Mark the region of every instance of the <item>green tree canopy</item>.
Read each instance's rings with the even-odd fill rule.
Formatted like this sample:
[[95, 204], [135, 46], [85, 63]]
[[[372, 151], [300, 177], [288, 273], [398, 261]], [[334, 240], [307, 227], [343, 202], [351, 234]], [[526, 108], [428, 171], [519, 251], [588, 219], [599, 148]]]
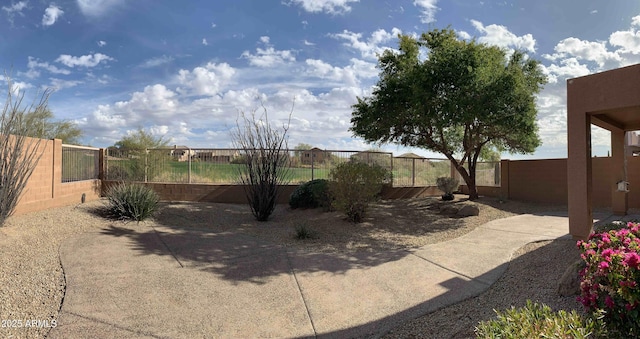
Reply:
[[64, 144], [79, 144], [83, 133], [81, 129], [73, 121], [67, 120], [54, 120], [54, 115], [48, 107], [44, 109], [34, 110], [27, 112], [25, 112], [22, 118], [24, 124], [29, 127], [30, 132], [28, 136], [45, 139], [61, 139]]
[[475, 181], [475, 170], [477, 161], [484, 146], [490, 144], [497, 149], [512, 153], [532, 153], [540, 144], [536, 119], [535, 95], [547, 81], [537, 62], [518, 50], [509, 55], [501, 48], [471, 41], [459, 40], [452, 29], [437, 29], [422, 34], [419, 40], [407, 35], [399, 35], [399, 51], [385, 51], [379, 58], [380, 78], [370, 97], [358, 98], [358, 102], [353, 106], [351, 131], [369, 142], [382, 143], [392, 142], [408, 146], [420, 147], [444, 154], [460, 173], [469, 188], [471, 200], [478, 197]]
[[170, 142], [162, 137], [155, 136], [149, 132], [146, 132], [144, 129], [140, 128], [137, 131], [126, 136], [125, 136], [114, 144], [114, 147], [119, 149], [138, 150], [146, 149], [151, 148], [156, 148], [167, 147]]

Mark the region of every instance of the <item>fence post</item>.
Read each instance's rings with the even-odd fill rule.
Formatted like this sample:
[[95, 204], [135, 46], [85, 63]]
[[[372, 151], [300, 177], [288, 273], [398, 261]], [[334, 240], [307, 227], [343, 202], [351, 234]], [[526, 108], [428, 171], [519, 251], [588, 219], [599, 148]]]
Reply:
[[391, 169], [391, 187], [395, 186], [394, 185], [393, 167], [394, 163], [393, 158], [394, 160], [393, 153], [389, 153], [389, 154], [391, 161], [390, 160], [391, 166], [390, 165]]
[[315, 154], [314, 150], [311, 150], [311, 180], [314, 180], [314, 162]]
[[187, 148], [188, 156], [188, 183], [191, 183], [191, 172], [192, 168], [191, 155], [191, 150], [188, 146]]
[[416, 159], [414, 158], [412, 158], [412, 187], [415, 187], [415, 178], [416, 180], [415, 171], [415, 163]]
[[144, 161], [144, 182], [146, 183], [148, 179], [148, 152], [149, 152], [147, 148], [145, 148], [144, 153], [145, 160]]
[[101, 148], [99, 152], [99, 155], [97, 161], [98, 175], [98, 179], [103, 180], [107, 179], [106, 178], [106, 173], [105, 175], [107, 162], [106, 161], [107, 158], [106, 149]]

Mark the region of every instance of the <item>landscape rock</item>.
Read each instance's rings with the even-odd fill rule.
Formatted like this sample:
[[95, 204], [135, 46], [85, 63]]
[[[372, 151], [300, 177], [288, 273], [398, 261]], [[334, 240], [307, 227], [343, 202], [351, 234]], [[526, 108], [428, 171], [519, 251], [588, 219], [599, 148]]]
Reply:
[[468, 204], [461, 207], [456, 214], [458, 216], [463, 217], [474, 216], [478, 216], [479, 214], [479, 207], [475, 204]]
[[439, 207], [440, 211], [440, 214], [452, 215], [456, 215], [458, 213], [460, 208], [454, 205], [450, 204], [444, 204]]
[[580, 292], [580, 282], [579, 271], [583, 269], [586, 265], [583, 260], [577, 260], [566, 269], [559, 282], [557, 288], [558, 294], [565, 297], [568, 296], [578, 295]]

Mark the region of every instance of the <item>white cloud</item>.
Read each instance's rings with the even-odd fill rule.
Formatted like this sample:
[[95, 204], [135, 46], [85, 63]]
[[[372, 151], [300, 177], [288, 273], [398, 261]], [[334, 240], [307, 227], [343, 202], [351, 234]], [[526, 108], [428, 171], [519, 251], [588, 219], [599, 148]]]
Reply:
[[23, 15], [22, 10], [26, 8], [27, 8], [28, 2], [29, 1], [20, 1], [15, 3], [14, 4], [13, 2], [11, 6], [2, 6], [2, 10], [3, 10], [8, 13], [7, 14], [11, 16], [11, 17], [16, 14]]
[[177, 79], [180, 86], [177, 90], [180, 94], [188, 95], [192, 94], [197, 95], [218, 95], [224, 85], [228, 83], [231, 78], [235, 75], [235, 69], [226, 63], [218, 64], [209, 62], [204, 66], [195, 68], [191, 71], [182, 69], [178, 73]]
[[260, 37], [260, 42], [264, 44], [266, 48], [257, 48], [255, 55], [248, 51], [244, 51], [240, 57], [248, 60], [250, 65], [260, 67], [271, 67], [282, 64], [293, 62], [295, 62], [295, 52], [291, 50], [276, 50], [269, 44], [270, 38], [267, 36]]
[[292, 4], [301, 6], [304, 10], [308, 12], [315, 13], [322, 12], [330, 14], [344, 14], [350, 12], [352, 8], [348, 4], [358, 2], [361, 0], [290, 0], [288, 1], [283, 1], [283, 4], [290, 5]]
[[77, 57], [69, 55], [64, 54], [59, 56], [55, 61], [63, 64], [69, 67], [81, 66], [82, 67], [94, 67], [102, 62], [113, 61], [114, 59], [106, 55], [100, 53], [96, 53], [92, 55], [90, 54]]
[[313, 59], [307, 59], [305, 62], [308, 67], [307, 68], [306, 73], [311, 76], [323, 79], [327, 79], [335, 81], [336, 83], [327, 85], [339, 86], [342, 85], [352, 86], [352, 87], [360, 85], [361, 79], [370, 79], [374, 78], [378, 75], [378, 71], [376, 68], [376, 64], [353, 58], [351, 60], [351, 64], [345, 67], [339, 67], [333, 66], [328, 63], [321, 60]]
[[344, 45], [356, 50], [360, 51], [361, 55], [366, 58], [376, 58], [376, 54], [382, 53], [385, 49], [389, 49], [391, 47], [385, 47], [381, 44], [388, 42], [396, 37], [397, 35], [403, 32], [399, 29], [394, 27], [391, 32], [388, 32], [383, 29], [379, 29], [373, 32], [367, 41], [362, 41], [362, 34], [344, 30], [342, 33], [330, 34], [330, 37], [341, 40], [347, 40]]
[[12, 27], [14, 23], [14, 19], [16, 14], [22, 17], [24, 17], [24, 13], [22, 12], [26, 7], [27, 9], [28, 1], [19, 1], [15, 3], [13, 3], [9, 6], [2, 6], [2, 10], [6, 12], [8, 21], [9, 21]]
[[[610, 35], [609, 42], [612, 46], [620, 47], [619, 52], [623, 53], [640, 54], [640, 30], [636, 31], [632, 29], [625, 31], [621, 31], [615, 32]], [[635, 22], [636, 18], [640, 19], [640, 17], [635, 17], [634, 20]]]
[[48, 8], [46, 9], [42, 19], [42, 25], [45, 26], [50, 26], [54, 24], [64, 13], [64, 11], [59, 7], [53, 4], [50, 4]]
[[471, 20], [471, 23], [476, 30], [484, 34], [478, 40], [479, 42], [506, 48], [523, 50], [535, 53], [536, 49], [535, 47], [536, 41], [531, 34], [526, 34], [522, 36], [518, 36], [508, 30], [505, 26], [492, 24], [492, 25], [485, 26], [480, 22], [476, 20]]
[[211, 28], [216, 28], [217, 26], [217, 24], [213, 22], [211, 24]]
[[456, 32], [459, 37], [464, 40], [471, 40], [472, 38], [472, 36], [468, 33], [465, 31], [458, 31]]
[[572, 57], [561, 60], [557, 63], [552, 64], [548, 66], [541, 65], [543, 72], [547, 75], [549, 83], [554, 83], [558, 82], [559, 78], [563, 81], [567, 79], [572, 78], [578, 77], [590, 74], [591, 72], [587, 65], [580, 63], [577, 58]]
[[421, 14], [420, 18], [422, 23], [430, 23], [435, 22], [435, 15], [439, 9], [437, 6], [438, 0], [414, 0], [413, 5], [420, 8]]
[[30, 78], [37, 78], [40, 74], [39, 69], [43, 69], [51, 73], [56, 74], [60, 74], [67, 75], [71, 73], [71, 71], [63, 68], [62, 69], [50, 64], [47, 62], [41, 62], [39, 59], [29, 56], [27, 65], [28, 71], [24, 74]]
[[124, 3], [124, 0], [76, 0], [77, 4], [81, 11], [84, 15], [98, 17], [96, 16], [101, 16], [109, 12], [113, 8]]
[[56, 90], [62, 90], [62, 89], [74, 87], [82, 83], [82, 81], [74, 80], [67, 80], [55, 78], [50, 78], [50, 84], [46, 87]]
[[202, 41], [202, 45], [207, 46], [208, 46], [208, 43], [205, 37], [204, 39], [203, 37]]
[[607, 61], [620, 62], [620, 56], [615, 53], [607, 51], [606, 42], [595, 42], [582, 40], [571, 37], [560, 41], [554, 48], [555, 53], [552, 55], [545, 55], [543, 56], [549, 59], [554, 60], [571, 57], [581, 60], [593, 61], [598, 64], [598, 66], [603, 67]]
[[117, 102], [114, 104], [114, 108], [120, 112], [124, 113], [139, 122], [149, 119], [157, 123], [170, 120], [177, 106], [176, 93], [166, 88], [164, 85], [158, 84], [150, 86], [146, 86], [142, 92], [134, 92], [130, 100]]
[[317, 44], [310, 42], [305, 39], [304, 41], [303, 39], [303, 44], [307, 46], [313, 46]]
[[163, 56], [153, 58], [146, 60], [141, 64], [140, 63], [139, 67], [144, 68], [150, 68], [157, 67], [171, 62], [175, 59], [174, 58], [170, 56], [162, 55]]
[[97, 45], [100, 47], [103, 47], [107, 45], [107, 42], [105, 41], [99, 40], [101, 41], [97, 41]]

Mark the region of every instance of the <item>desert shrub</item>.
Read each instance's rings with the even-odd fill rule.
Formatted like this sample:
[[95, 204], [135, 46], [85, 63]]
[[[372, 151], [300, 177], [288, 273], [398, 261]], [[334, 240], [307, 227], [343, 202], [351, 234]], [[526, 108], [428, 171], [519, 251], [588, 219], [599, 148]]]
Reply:
[[287, 149], [287, 136], [290, 120], [282, 126], [282, 130], [273, 127], [268, 119], [266, 110], [263, 106], [264, 114], [258, 118], [253, 111], [249, 116], [241, 112], [241, 119], [237, 123], [237, 128], [232, 134], [232, 139], [237, 148], [241, 150], [240, 156], [245, 160], [238, 168], [239, 182], [244, 185], [245, 194], [253, 215], [259, 221], [266, 221], [275, 209], [277, 200], [282, 191], [282, 186], [288, 184], [291, 179], [289, 165], [289, 155]]
[[108, 208], [110, 213], [115, 217], [135, 220], [139, 222], [151, 216], [156, 211], [159, 200], [157, 193], [147, 186], [137, 184], [123, 183], [119, 183], [108, 188], [105, 194], [108, 200]]
[[310, 208], [323, 207], [328, 208], [330, 204], [330, 200], [328, 190], [328, 181], [324, 179], [315, 179], [302, 184], [295, 189], [290, 196], [289, 200], [289, 204], [292, 209], [301, 208]]
[[384, 184], [389, 180], [390, 175], [387, 170], [377, 165], [369, 165], [359, 162], [345, 162], [334, 167], [329, 174], [331, 180], [329, 184], [329, 191], [334, 200], [333, 204], [335, 208], [345, 213], [349, 221], [356, 222], [360, 222], [363, 218], [370, 202], [377, 198], [382, 189]]
[[9, 76], [5, 74], [4, 79], [7, 85], [7, 94], [0, 115], [0, 226], [4, 225], [6, 219], [14, 213], [15, 209], [31, 175], [35, 169], [44, 151], [41, 147], [41, 139], [27, 137], [37, 135], [38, 126], [28, 123], [27, 117], [37, 115], [48, 111], [48, 97], [52, 91], [46, 90], [40, 101], [34, 101], [31, 106], [23, 107], [22, 102], [24, 94], [16, 88]]
[[457, 190], [459, 186], [459, 182], [457, 178], [445, 177], [438, 177], [436, 180], [437, 187], [445, 193], [442, 197], [443, 200], [453, 200], [454, 196], [453, 197], [453, 192]]
[[640, 248], [640, 224], [629, 222], [625, 228], [595, 233], [591, 234], [587, 241], [579, 241], [577, 245], [581, 251], [581, 257], [586, 263], [586, 267], [580, 272], [581, 280], [581, 293], [579, 300], [585, 307], [588, 312], [596, 313], [600, 312], [604, 314], [604, 321], [611, 337], [640, 337], [640, 288], [637, 284], [640, 280], [640, 256], [638, 252]]
[[309, 239], [313, 239], [317, 237], [314, 231], [309, 228], [306, 224], [299, 224], [295, 226], [295, 238], [301, 240]]
[[583, 317], [575, 311], [567, 312], [563, 310], [555, 312], [548, 306], [543, 304], [534, 303], [528, 300], [525, 307], [517, 309], [513, 307], [503, 312], [496, 311], [497, 317], [498, 318], [482, 322], [474, 329], [478, 338], [589, 338], [599, 337], [605, 333], [601, 331], [602, 325], [599, 321], [589, 317]]

